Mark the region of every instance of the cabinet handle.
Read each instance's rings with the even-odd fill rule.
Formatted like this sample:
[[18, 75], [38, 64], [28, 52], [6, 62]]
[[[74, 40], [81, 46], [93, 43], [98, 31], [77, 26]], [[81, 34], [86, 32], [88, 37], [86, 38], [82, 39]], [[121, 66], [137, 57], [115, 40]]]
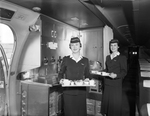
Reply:
[[55, 30], [54, 32], [54, 38], [58, 37], [57, 36], [57, 34]]
[[51, 33], [51, 37], [54, 37], [54, 31], [52, 29]]

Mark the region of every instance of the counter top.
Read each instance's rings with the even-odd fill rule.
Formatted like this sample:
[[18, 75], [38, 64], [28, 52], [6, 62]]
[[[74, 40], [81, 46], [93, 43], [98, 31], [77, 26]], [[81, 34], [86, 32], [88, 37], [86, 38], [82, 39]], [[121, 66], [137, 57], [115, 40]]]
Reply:
[[48, 84], [44, 83], [33, 82], [29, 80], [25, 80], [27, 81], [21, 81], [21, 83], [29, 84], [36, 85], [47, 86], [52, 87], [53, 85], [52, 84]]

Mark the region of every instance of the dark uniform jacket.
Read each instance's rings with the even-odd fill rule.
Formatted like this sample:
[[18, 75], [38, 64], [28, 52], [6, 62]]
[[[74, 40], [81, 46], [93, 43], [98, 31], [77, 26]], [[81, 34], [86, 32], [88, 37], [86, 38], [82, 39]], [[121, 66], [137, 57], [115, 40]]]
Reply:
[[106, 70], [108, 73], [112, 73], [112, 72], [118, 75], [117, 76], [115, 79], [109, 78], [111, 77], [106, 77], [105, 82], [106, 85], [115, 86], [122, 86], [119, 84], [122, 84], [122, 79], [126, 76], [127, 72], [127, 62], [126, 57], [120, 54], [121, 55], [119, 55], [114, 58], [112, 60], [109, 54], [106, 58]]
[[[80, 61], [77, 62], [74, 60], [69, 56], [65, 56], [63, 59], [60, 70], [59, 75], [58, 74], [59, 79], [65, 78], [71, 80], [79, 80], [87, 78], [91, 79], [90, 78], [89, 64], [89, 60], [87, 58], [83, 57], [82, 57]], [[64, 87], [64, 93], [67, 94], [75, 95], [80, 94], [85, 94], [86, 90], [85, 92], [86, 88], [84, 87]]]

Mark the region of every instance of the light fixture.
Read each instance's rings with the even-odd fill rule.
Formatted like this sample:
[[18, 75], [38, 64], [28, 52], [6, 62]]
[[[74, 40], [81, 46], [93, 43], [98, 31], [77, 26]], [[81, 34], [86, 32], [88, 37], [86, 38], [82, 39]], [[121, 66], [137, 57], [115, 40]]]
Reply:
[[76, 17], [72, 17], [71, 20], [76, 21], [80, 20]]
[[41, 11], [41, 8], [39, 7], [33, 7], [32, 9], [37, 12]]
[[85, 26], [89, 25], [85, 22], [81, 24], [83, 25], [81, 26]]
[[38, 25], [30, 25], [29, 27], [29, 31], [33, 32], [40, 31], [40, 26]]

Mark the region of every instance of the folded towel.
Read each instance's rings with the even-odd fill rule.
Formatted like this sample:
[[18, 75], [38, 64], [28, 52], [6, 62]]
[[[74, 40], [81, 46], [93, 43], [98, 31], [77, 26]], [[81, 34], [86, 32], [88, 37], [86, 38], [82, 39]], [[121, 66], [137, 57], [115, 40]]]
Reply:
[[150, 77], [150, 71], [141, 71], [141, 77]]
[[143, 83], [143, 87], [147, 87], [150, 88], [150, 80], [144, 80]]
[[150, 103], [147, 103], [147, 106], [148, 116], [150, 116]]

